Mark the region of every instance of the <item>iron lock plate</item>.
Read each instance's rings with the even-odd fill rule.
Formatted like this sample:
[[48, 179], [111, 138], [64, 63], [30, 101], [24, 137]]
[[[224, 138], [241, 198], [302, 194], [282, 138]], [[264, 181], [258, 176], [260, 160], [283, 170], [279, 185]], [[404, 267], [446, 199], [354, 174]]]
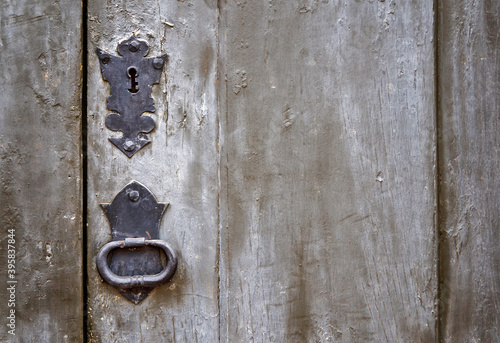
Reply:
[[146, 58], [149, 48], [147, 43], [132, 36], [118, 44], [117, 51], [120, 56], [113, 56], [97, 47], [96, 52], [99, 59], [103, 79], [109, 82], [111, 95], [107, 100], [107, 109], [118, 112], [107, 115], [105, 123], [109, 130], [123, 132], [122, 137], [113, 137], [108, 139], [129, 158], [151, 141], [146, 134], [152, 131], [155, 126], [154, 120], [148, 116], [141, 116], [145, 112], [155, 112], [154, 100], [151, 96], [152, 85], [159, 83], [162, 70], [167, 58], [166, 54], [156, 57]]

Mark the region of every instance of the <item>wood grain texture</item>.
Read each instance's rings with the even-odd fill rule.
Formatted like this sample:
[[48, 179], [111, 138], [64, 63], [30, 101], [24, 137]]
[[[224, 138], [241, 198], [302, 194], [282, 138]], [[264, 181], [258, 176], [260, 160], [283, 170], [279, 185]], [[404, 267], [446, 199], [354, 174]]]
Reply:
[[[89, 4], [88, 135], [88, 253], [89, 337], [92, 342], [216, 342], [218, 338], [218, 289], [217, 285], [218, 195], [216, 78], [217, 46], [216, 42], [217, 10], [215, 1], [107, 1], [91, 0]], [[170, 203], [160, 226], [160, 238], [170, 243], [178, 253], [179, 265], [172, 281], [156, 289], [138, 306], [127, 300], [115, 289], [102, 282], [95, 266], [97, 251], [112, 238], [109, 224], [99, 204], [111, 201], [120, 190], [133, 179], [149, 188], [159, 201]], [[96, 46], [115, 55], [117, 43], [133, 35], [149, 43], [149, 57], [167, 53], [169, 57], [160, 84], [153, 87], [156, 112], [143, 114], [153, 117], [157, 126], [149, 135], [152, 141], [130, 159], [108, 141], [108, 137], [121, 135], [105, 128], [105, 117], [110, 113], [106, 107], [106, 99], [109, 95], [109, 84], [102, 81], [98, 60], [94, 52]]]
[[[0, 63], [2, 70], [0, 77], [0, 212], [0, 342], [81, 342], [83, 321], [82, 270], [82, 223], [80, 147], [81, 137], [81, 2], [55, 2], [28, 0], [3, 1], [0, 7]], [[16, 336], [7, 334], [8, 299], [7, 282], [7, 231], [15, 228], [16, 250]]]
[[433, 1], [287, 1], [283, 0], [255, 1], [221, 1], [220, 41], [221, 195], [221, 342], [430, 342], [435, 339], [437, 282], [435, 210], [436, 206], [435, 115], [433, 17]]
[[441, 291], [441, 334], [443, 342], [500, 342], [500, 211], [499, 207], [500, 197], [500, 83], [500, 2], [493, 0], [481, 1], [441, 0], [439, 10], [439, 35], [438, 46], [440, 107], [439, 111], [440, 201], [439, 213], [441, 234], [440, 267]]

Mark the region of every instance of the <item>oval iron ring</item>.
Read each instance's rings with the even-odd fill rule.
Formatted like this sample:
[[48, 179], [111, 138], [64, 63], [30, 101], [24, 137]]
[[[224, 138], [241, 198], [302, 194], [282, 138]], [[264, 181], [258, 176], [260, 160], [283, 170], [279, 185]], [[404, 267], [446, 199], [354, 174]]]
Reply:
[[[97, 256], [97, 268], [103, 280], [109, 284], [120, 289], [130, 289], [142, 287], [153, 288], [161, 285], [169, 281], [175, 273], [177, 266], [177, 257], [175, 252], [169, 244], [162, 240], [147, 240], [144, 238], [126, 238], [125, 240], [109, 242], [102, 247]], [[152, 246], [160, 248], [164, 251], [167, 257], [167, 264], [161, 273], [150, 275], [119, 276], [112, 272], [108, 265], [108, 256], [111, 251], [118, 248], [139, 248], [145, 246]]]

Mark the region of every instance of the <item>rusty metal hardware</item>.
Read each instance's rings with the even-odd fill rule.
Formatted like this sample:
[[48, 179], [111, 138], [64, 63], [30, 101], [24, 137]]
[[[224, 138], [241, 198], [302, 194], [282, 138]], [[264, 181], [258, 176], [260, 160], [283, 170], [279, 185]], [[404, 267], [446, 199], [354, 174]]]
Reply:
[[[175, 273], [177, 266], [177, 256], [172, 247], [166, 242], [159, 239], [159, 225], [164, 212], [168, 204], [158, 202], [152, 193], [140, 183], [133, 181], [124, 187], [116, 196], [111, 204], [101, 204], [107, 216], [111, 226], [113, 241], [106, 244], [102, 247], [97, 256], [97, 268], [104, 281], [115, 287], [128, 299], [136, 304], [143, 300], [154, 288], [168, 282]], [[163, 267], [161, 251], [163, 251], [166, 258], [166, 263]]]
[[139, 150], [151, 141], [146, 134], [152, 131], [155, 126], [154, 120], [148, 116], [141, 116], [145, 112], [155, 112], [154, 101], [151, 95], [152, 85], [158, 83], [167, 57], [166, 54], [156, 57], [145, 58], [149, 49], [147, 42], [132, 37], [119, 43], [117, 51], [120, 56], [114, 56], [97, 48], [96, 53], [100, 61], [101, 73], [104, 80], [110, 83], [111, 96], [107, 100], [107, 109], [118, 112], [107, 116], [105, 123], [108, 129], [123, 132], [122, 137], [108, 139], [130, 158]]

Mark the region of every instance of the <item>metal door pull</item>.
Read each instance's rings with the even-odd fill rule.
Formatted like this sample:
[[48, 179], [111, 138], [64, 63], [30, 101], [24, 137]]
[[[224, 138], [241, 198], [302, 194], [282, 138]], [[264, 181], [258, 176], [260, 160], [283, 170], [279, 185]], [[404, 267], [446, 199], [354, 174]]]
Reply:
[[[154, 288], [163, 284], [169, 281], [175, 273], [177, 266], [177, 257], [175, 252], [168, 243], [162, 240], [147, 240], [144, 238], [126, 238], [125, 240], [119, 241], [113, 241], [106, 244], [102, 247], [97, 256], [97, 268], [104, 281], [113, 286], [122, 290], [127, 290], [144, 287], [147, 288]], [[144, 275], [122, 276], [117, 275], [108, 267], [108, 255], [112, 250], [122, 248], [139, 248], [149, 246], [161, 248], [165, 253], [167, 257], [167, 264], [161, 273], [150, 275]]]
[[[175, 251], [167, 242], [159, 239], [159, 225], [164, 212], [169, 204], [158, 202], [152, 193], [140, 183], [133, 181], [124, 187], [115, 197], [111, 204], [101, 204], [110, 222], [113, 241], [105, 244], [98, 253], [96, 263], [98, 271], [105, 282], [115, 287], [128, 299], [137, 304], [145, 298], [156, 287], [168, 282], [173, 276], [176, 270], [178, 261]], [[161, 250], [165, 253], [167, 265], [163, 268]]]

